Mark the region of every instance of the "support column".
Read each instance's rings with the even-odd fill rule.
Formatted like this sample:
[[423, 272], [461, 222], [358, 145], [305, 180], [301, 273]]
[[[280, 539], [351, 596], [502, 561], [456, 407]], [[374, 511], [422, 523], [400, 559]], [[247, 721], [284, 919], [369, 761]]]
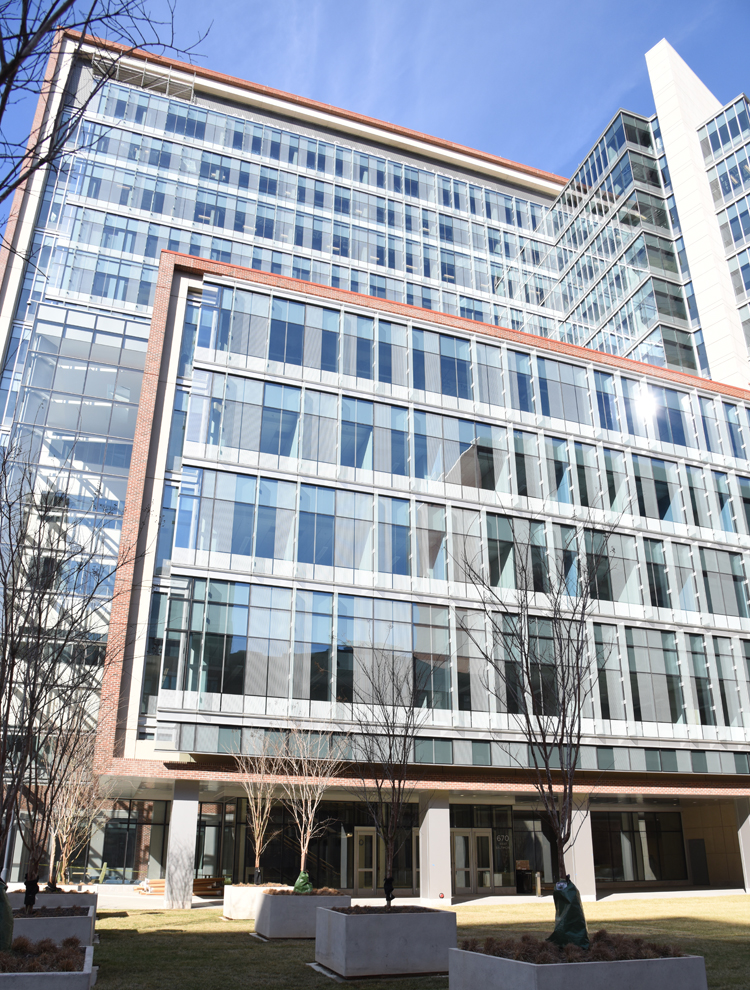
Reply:
[[420, 885], [420, 900], [425, 901], [432, 901], [440, 905], [450, 905], [452, 900], [452, 878], [449, 791], [432, 791], [420, 794], [419, 801]]
[[198, 781], [178, 780], [174, 783], [174, 796], [170, 818], [165, 887], [165, 907], [169, 909], [188, 909], [192, 907], [192, 893], [193, 887], [196, 839], [199, 804], [199, 785]]
[[744, 797], [735, 799], [735, 808], [737, 820], [738, 839], [742, 865], [745, 892], [750, 892], [750, 798]]
[[572, 830], [573, 840], [565, 851], [566, 868], [579, 891], [583, 901], [596, 901], [596, 887], [593, 852], [593, 842], [591, 826], [591, 813], [585, 808], [578, 807], [573, 811]]

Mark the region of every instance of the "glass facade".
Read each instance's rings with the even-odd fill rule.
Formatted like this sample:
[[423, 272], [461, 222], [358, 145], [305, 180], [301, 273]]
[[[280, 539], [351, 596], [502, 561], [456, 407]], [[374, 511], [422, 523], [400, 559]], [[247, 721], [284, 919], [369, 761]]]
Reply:
[[[163, 616], [161, 675], [145, 682], [142, 708], [167, 748], [229, 753], [222, 726], [227, 716], [298, 715], [335, 718], [336, 704], [356, 697], [355, 672], [365, 672], [375, 650], [410, 653], [424, 683], [428, 723], [446, 734], [422, 739], [413, 754], [417, 763], [508, 765], [509, 753], [482, 745], [482, 726], [510, 727], [514, 701], [494, 696], [480, 643], [489, 632], [461, 563], [465, 552], [492, 585], [511, 594], [517, 583], [517, 554], [532, 549], [534, 590], [543, 593], [558, 557], [576, 595], [578, 555], [604, 559], [591, 580], [596, 612], [592, 633], [606, 655], [586, 727], [591, 734], [612, 733], [623, 769], [646, 768], [646, 747], [626, 741], [654, 737], [744, 742], [750, 701], [747, 669], [740, 661], [750, 634], [747, 574], [750, 533], [744, 498], [750, 475], [744, 439], [750, 430], [750, 405], [727, 401], [699, 383], [662, 381], [600, 364], [552, 358], [547, 351], [431, 327], [428, 320], [384, 318], [375, 305], [353, 312], [339, 302], [312, 300], [247, 283], [230, 285], [208, 277], [186, 305], [174, 406], [163, 423], [171, 432], [151, 615]], [[716, 771], [735, 772], [735, 749], [715, 756]], [[449, 735], [459, 725], [476, 731], [469, 748]], [[704, 625], [725, 628], [717, 648]], [[320, 362], [323, 325], [330, 370]], [[287, 340], [283, 361], [277, 340]], [[294, 326], [294, 360], [288, 359]]]
[[[169, 327], [157, 419], [150, 424], [158, 509], [141, 605], [143, 635], [134, 651], [134, 690], [140, 697], [136, 740], [158, 754], [252, 752], [260, 728], [276, 731], [292, 718], [341, 722], [377, 652], [406, 655], [419, 681], [425, 724], [412, 758], [422, 766], [527, 767], [529, 751], [512, 735], [519, 699], [494, 690], [485, 658], [491, 636], [466, 562], [510, 601], [520, 579], [520, 554], [530, 555], [533, 591], [542, 598], [553, 566], [562, 568], [570, 596], [578, 595], [582, 562], [604, 558], [592, 576], [591, 662], [598, 681], [585, 719], [582, 770], [747, 775], [750, 711], [750, 393], [712, 386], [658, 119], [619, 112], [569, 182], [533, 181], [522, 170], [506, 184], [489, 168], [443, 168], [435, 157], [408, 155], [387, 139], [369, 145], [315, 124], [210, 100], [196, 87], [179, 99], [119, 80], [105, 85], [42, 186], [0, 378], [0, 427], [35, 464], [39, 483], [69, 492], [71, 511], [105, 525], [113, 558], [118, 548], [138, 418], [161, 251], [244, 267], [196, 274], [175, 290], [177, 321]], [[507, 888], [528, 870], [553, 878], [557, 853], [536, 810], [457, 804], [450, 812], [464, 862], [461, 882]], [[744, 98], [724, 109], [700, 135], [738, 302], [750, 328], [748, 116]], [[687, 869], [678, 812], [599, 811], [593, 817], [598, 876], [604, 881], [682, 880]], [[200, 803], [196, 874], [244, 877], [243, 812], [237, 797]], [[337, 824], [312, 852], [317, 883], [353, 888], [361, 881], [353, 830], [367, 828], [356, 805], [330, 805]], [[99, 856], [120, 880], [146, 870], [141, 835], [146, 815], [134, 801], [111, 817]], [[293, 879], [291, 825], [279, 810], [279, 835], [269, 848], [267, 879]], [[404, 842], [399, 885], [417, 887], [416, 847]], [[152, 834], [166, 844], [168, 813], [154, 802]], [[527, 635], [552, 639], [541, 603]], [[152, 841], [154, 877], [164, 868]]]

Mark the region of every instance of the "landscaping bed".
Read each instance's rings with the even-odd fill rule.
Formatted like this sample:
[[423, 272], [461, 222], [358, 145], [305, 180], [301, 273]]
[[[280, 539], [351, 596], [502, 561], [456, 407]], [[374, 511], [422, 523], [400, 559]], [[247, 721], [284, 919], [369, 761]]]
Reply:
[[74, 905], [67, 907], [51, 907], [47, 906], [35, 907], [28, 914], [25, 908], [17, 908], [13, 910], [13, 914], [14, 918], [49, 918], [87, 916], [89, 909], [85, 907]]
[[299, 892], [291, 888], [272, 887], [264, 892], [270, 895], [292, 895], [301, 897], [318, 896], [334, 896], [338, 897], [343, 896], [342, 892], [337, 889], [325, 887], [323, 888], [314, 888], [310, 891], [306, 892]]
[[230, 920], [248, 920], [256, 917], [258, 903], [262, 894], [292, 892], [292, 888], [288, 887], [284, 888], [276, 886], [247, 884], [235, 884], [225, 886], [223, 902], [223, 916]]
[[382, 906], [377, 906], [361, 905], [360, 906], [336, 907], [331, 909], [341, 913], [362, 915], [383, 914], [411, 914], [434, 913], [434, 909], [417, 906], [394, 906], [390, 907]]
[[629, 990], [632, 986], [642, 990], [707, 990], [704, 959], [700, 956], [686, 955], [680, 948], [668, 944], [648, 942], [641, 938], [601, 931], [592, 935], [588, 951], [570, 943], [563, 947], [526, 935], [519, 939], [491, 937], [463, 939], [460, 947], [449, 952], [449, 990], [472, 990], [479, 986], [491, 990], [513, 987], [522, 990], [574, 990], [585, 986], [587, 990]]
[[268, 939], [285, 938], [316, 938], [316, 912], [318, 908], [349, 907], [352, 898], [348, 895], [337, 895], [309, 893], [290, 896], [279, 896], [280, 893], [294, 893], [279, 891], [264, 891], [257, 902], [255, 928], [256, 933]]
[[448, 971], [448, 951], [456, 946], [456, 916], [455, 912], [416, 907], [348, 907], [333, 906], [329, 909], [321, 908], [317, 910], [315, 956], [316, 962], [344, 978], [444, 973]]
[[85, 960], [85, 949], [81, 947], [78, 939], [73, 937], [65, 940], [59, 947], [48, 938], [34, 943], [22, 936], [14, 939], [10, 951], [0, 952], [0, 973], [35, 973], [58, 972], [83, 972]]
[[72, 906], [68, 908], [36, 908], [31, 915], [26, 915], [23, 909], [14, 911], [14, 935], [24, 937], [33, 942], [43, 939], [50, 939], [59, 946], [68, 938], [77, 937], [82, 945], [89, 946], [93, 944], [96, 910], [93, 906], [87, 907]]
[[[97, 905], [97, 892], [89, 890], [79, 891], [75, 890], [67, 891], [58, 889], [57, 891], [42, 891], [36, 895], [35, 907], [67, 907], [73, 905], [87, 907]], [[13, 910], [23, 907], [25, 890], [8, 892], [8, 898]]]
[[93, 965], [93, 947], [81, 947], [77, 938], [66, 939], [62, 945], [56, 946], [52, 940], [44, 939], [34, 943], [23, 937], [16, 937], [9, 952], [0, 952], [0, 989], [5, 990], [90, 990], [96, 980]]

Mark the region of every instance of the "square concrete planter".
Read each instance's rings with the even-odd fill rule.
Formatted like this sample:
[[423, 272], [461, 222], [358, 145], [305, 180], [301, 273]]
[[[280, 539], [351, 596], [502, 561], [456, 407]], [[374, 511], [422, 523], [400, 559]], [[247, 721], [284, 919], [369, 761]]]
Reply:
[[86, 915], [53, 917], [30, 918], [18, 917], [14, 918], [13, 938], [24, 936], [32, 942], [37, 942], [46, 938], [52, 939], [58, 945], [68, 937], [78, 937], [82, 946], [91, 946], [93, 941], [96, 913], [95, 907], [89, 906]]
[[448, 951], [456, 946], [456, 915], [453, 911], [431, 910], [415, 913], [346, 914], [321, 908], [317, 912], [315, 961], [344, 978], [412, 974], [423, 974], [448, 971]]
[[699, 956], [606, 962], [543, 964], [534, 964], [453, 948], [449, 954], [449, 990], [532, 990], [634, 990], [707, 990], [704, 958]]
[[[96, 892], [83, 891], [68, 892], [52, 893], [40, 892], [36, 897], [35, 908], [45, 907], [49, 908], [64, 907], [92, 907], [96, 908], [98, 895]], [[25, 891], [15, 891], [7, 894], [12, 910], [23, 908]]]
[[96, 971], [93, 966], [93, 947], [86, 947], [85, 952], [85, 959], [83, 971], [78, 972], [42, 973], [0, 973], [0, 990], [90, 990], [96, 981]]
[[275, 895], [262, 892], [257, 904], [255, 926], [256, 933], [270, 939], [283, 938], [316, 938], [316, 908], [348, 907], [351, 903], [351, 897], [347, 895], [315, 895], [311, 894], [289, 895]]
[[[226, 885], [224, 889], [223, 917], [233, 920], [255, 919], [258, 901], [261, 894], [270, 888], [261, 885], [253, 886]], [[284, 889], [291, 890], [293, 887], [275, 888], [276, 889]]]

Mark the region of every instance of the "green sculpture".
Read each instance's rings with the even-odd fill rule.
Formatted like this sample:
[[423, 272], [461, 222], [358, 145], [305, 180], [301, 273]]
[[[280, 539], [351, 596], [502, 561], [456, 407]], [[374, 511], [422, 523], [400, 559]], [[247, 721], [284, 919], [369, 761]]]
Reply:
[[7, 895], [7, 884], [2, 880], [0, 880], [0, 951], [9, 951], [11, 947], [13, 939], [13, 925], [14, 927], [13, 913], [9, 899]]
[[313, 885], [307, 872], [302, 871], [294, 885], [294, 893], [299, 894], [304, 894], [311, 893], [313, 889]]

